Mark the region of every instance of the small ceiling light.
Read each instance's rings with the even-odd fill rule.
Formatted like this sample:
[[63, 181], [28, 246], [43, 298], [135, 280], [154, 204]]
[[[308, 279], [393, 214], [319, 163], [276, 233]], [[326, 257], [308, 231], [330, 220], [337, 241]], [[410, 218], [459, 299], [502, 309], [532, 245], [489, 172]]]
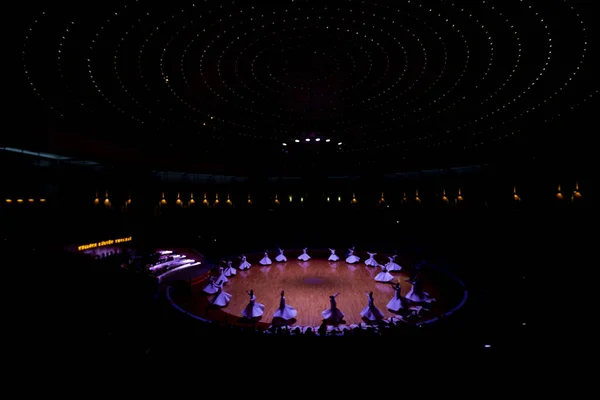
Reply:
[[316, 138], [315, 141], [318, 142], [322, 139], [319, 138]]
[[341, 146], [342, 144], [342, 142], [339, 142], [338, 145]]
[[287, 146], [287, 143], [284, 143], [281, 145], [286, 146]]
[[330, 139], [327, 139], [324, 141], [329, 142], [330, 142]]
[[296, 139], [295, 142], [298, 143], [301, 141], [298, 139]]
[[306, 138], [305, 140], [306, 142], [310, 142], [310, 138]]

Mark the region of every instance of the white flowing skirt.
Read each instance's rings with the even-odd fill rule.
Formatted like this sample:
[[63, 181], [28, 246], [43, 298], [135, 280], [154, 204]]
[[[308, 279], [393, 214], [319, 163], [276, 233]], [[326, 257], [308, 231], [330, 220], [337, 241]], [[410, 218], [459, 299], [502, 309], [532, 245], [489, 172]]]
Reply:
[[404, 305], [402, 299], [397, 297], [394, 294], [394, 296], [388, 303], [386, 307], [390, 310], [393, 311], [397, 312], [404, 308]]
[[276, 318], [280, 318], [286, 320], [288, 320], [296, 317], [297, 313], [297, 310], [296, 310], [292, 307], [288, 305], [284, 305], [286, 306], [282, 310], [282, 308], [277, 309], [272, 317]]
[[394, 262], [390, 262], [385, 265], [385, 266], [388, 271], [401, 271], [402, 267], [396, 263]]
[[239, 265], [238, 269], [242, 270], [246, 270], [250, 268], [251, 266], [251, 264], [249, 262], [245, 261]]
[[311, 259], [311, 257], [307, 254], [301, 254], [298, 258], [298, 260], [305, 261], [307, 261]]
[[272, 263], [271, 259], [267, 256], [266, 256], [262, 258], [259, 263], [262, 265], [271, 265]]
[[219, 288], [215, 286], [216, 285], [212, 282], [209, 283], [204, 287], [203, 292], [209, 294], [214, 294], [218, 292]]
[[250, 319], [257, 318], [263, 315], [264, 311], [264, 305], [260, 304], [261, 303], [250, 302], [242, 312], [242, 316], [248, 319]]
[[283, 255], [281, 254], [279, 255], [274, 259], [278, 262], [287, 262], [287, 258]]
[[347, 263], [351, 264], [360, 262], [360, 258], [354, 255], [352, 255], [348, 257], [347, 256], [346, 261]]
[[430, 296], [427, 292], [421, 291], [415, 291], [413, 287], [405, 297], [407, 299], [412, 301], [416, 303], [430, 302], [431, 300]]
[[373, 258], [368, 258], [365, 262], [366, 265], [368, 266], [375, 267], [379, 265], [379, 263]]
[[330, 308], [322, 312], [322, 317], [326, 320], [336, 321], [340, 321], [344, 318], [344, 314], [337, 308], [333, 309], [333, 310]]
[[329, 256], [328, 261], [334, 261], [334, 262], [339, 260], [340, 259], [338, 255], [333, 254]]
[[385, 318], [382, 312], [377, 307], [373, 306], [367, 306], [366, 308], [361, 311], [360, 316], [370, 321], [377, 321]]
[[234, 267], [227, 267], [229, 268], [225, 268], [224, 272], [223, 272], [226, 277], [228, 277], [235, 276], [237, 272]]
[[222, 291], [213, 299], [212, 304], [218, 306], [223, 307], [227, 306], [230, 301], [232, 297], [232, 295], [223, 291]]
[[375, 276], [374, 280], [378, 282], [389, 282], [393, 280], [395, 278], [388, 272], [386, 272], [382, 271]]
[[229, 282], [228, 281], [228, 280], [226, 276], [225, 275], [224, 270], [222, 274], [221, 272], [221, 275], [217, 278], [217, 282], [220, 281], [223, 283]]

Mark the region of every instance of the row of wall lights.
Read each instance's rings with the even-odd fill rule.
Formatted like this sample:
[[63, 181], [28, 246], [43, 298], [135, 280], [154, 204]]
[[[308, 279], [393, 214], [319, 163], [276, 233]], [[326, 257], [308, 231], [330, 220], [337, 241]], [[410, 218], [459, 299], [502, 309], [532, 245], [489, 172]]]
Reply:
[[[102, 204], [109, 208], [112, 205], [107, 190], [102, 201], [97, 192], [94, 201], [94, 205], [98, 205]], [[582, 198], [579, 188], [579, 184], [576, 183], [575, 188], [571, 196], [571, 201]], [[457, 195], [453, 200], [456, 202], [462, 202], [464, 198], [462, 193], [462, 189], [458, 188]], [[521, 198], [515, 185], [513, 189], [513, 200], [520, 203]], [[555, 197], [559, 200], [564, 200], [565, 197], [562, 192], [561, 185], [558, 185], [558, 191]], [[180, 191], [178, 192], [175, 204], [179, 206], [183, 206], [184, 202], [181, 197]], [[168, 203], [163, 191], [158, 205], [166, 206]], [[441, 200], [446, 203], [450, 203], [450, 200], [443, 188]], [[412, 200], [420, 204], [421, 200], [417, 189]], [[193, 193], [190, 193], [190, 197], [187, 204], [192, 205], [196, 204]], [[206, 206], [210, 205], [206, 192], [201, 203]], [[386, 202], [384, 192], [382, 192], [379, 200], [379, 204], [383, 204]], [[233, 204], [228, 193], [224, 204], [231, 206]], [[219, 205], [220, 201], [218, 192], [212, 205]], [[356, 196], [353, 192], [351, 200], [352, 205], [358, 203]], [[405, 191], [402, 198], [402, 203], [410, 201]], [[274, 203], [279, 205], [281, 202], [277, 193], [275, 196]], [[132, 205], [131, 194], [126, 201], [127, 206]], [[252, 200], [251, 195], [248, 195], [247, 203], [252, 205]], [[290, 204], [293, 200], [293, 196], [289, 195], [288, 198]], [[337, 196], [337, 203], [342, 201], [341, 196]], [[326, 201], [331, 203], [331, 197], [327, 196]], [[12, 203], [12, 199], [6, 199], [6, 203]], [[17, 203], [23, 203], [24, 199], [18, 199]], [[304, 203], [304, 197], [300, 197], [300, 202]], [[35, 199], [28, 199], [28, 202], [33, 203]], [[45, 202], [45, 199], [39, 199], [40, 202]]]

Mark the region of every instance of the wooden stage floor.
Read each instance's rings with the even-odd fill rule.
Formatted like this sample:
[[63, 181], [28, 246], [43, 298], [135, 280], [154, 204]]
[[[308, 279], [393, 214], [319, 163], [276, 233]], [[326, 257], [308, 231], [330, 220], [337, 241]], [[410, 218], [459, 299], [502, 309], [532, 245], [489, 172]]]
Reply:
[[[268, 267], [262, 267], [257, 262], [263, 255], [249, 256], [248, 260], [253, 266], [247, 271], [240, 271], [225, 284], [224, 290], [232, 295], [232, 299], [228, 306], [221, 309], [208, 307], [209, 296], [202, 292], [205, 283], [193, 285], [189, 292], [175, 291], [172, 298], [175, 303], [188, 312], [208, 319], [233, 324], [247, 325], [241, 318], [241, 313], [250, 300], [246, 292], [253, 288], [258, 302], [264, 304], [265, 312], [257, 326], [267, 327], [271, 325], [273, 314], [279, 305], [280, 291], [285, 290], [286, 302], [299, 312], [294, 325], [305, 326], [318, 326], [322, 321], [321, 312], [329, 307], [329, 295], [340, 293], [337, 299], [338, 307], [345, 315], [346, 324], [356, 324], [363, 322], [359, 313], [366, 307], [367, 300], [366, 292], [373, 291], [376, 306], [383, 311], [386, 317], [393, 317], [394, 313], [386, 309], [386, 305], [394, 293], [391, 285], [375, 282], [374, 277], [381, 268], [367, 267], [363, 262], [352, 265], [347, 264], [343, 259], [335, 263], [326, 261], [329, 253], [308, 252], [313, 258], [307, 262], [300, 262], [296, 258], [299, 253], [286, 252], [287, 263], [274, 263]], [[422, 320], [433, 318], [456, 307], [462, 299], [464, 290], [455, 279], [440, 271], [432, 269], [424, 269], [421, 274], [426, 289], [436, 300], [431, 310], [422, 312]], [[411, 286], [406, 280], [409, 275], [404, 271], [392, 273], [396, 277], [395, 282], [400, 281], [403, 297], [407, 294]], [[375, 257], [382, 263], [384, 257]]]

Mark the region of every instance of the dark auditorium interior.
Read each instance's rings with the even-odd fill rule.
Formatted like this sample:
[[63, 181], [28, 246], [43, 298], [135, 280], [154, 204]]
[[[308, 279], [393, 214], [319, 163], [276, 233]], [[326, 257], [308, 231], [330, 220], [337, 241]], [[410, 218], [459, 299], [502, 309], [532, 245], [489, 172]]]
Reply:
[[[207, 338], [254, 338], [267, 336], [266, 332], [210, 321], [199, 321], [173, 308], [165, 296], [166, 290], [186, 290], [186, 280], [165, 283], [145, 270], [128, 268], [132, 255], [144, 257], [161, 249], [187, 248], [203, 255], [204, 264], [215, 267], [224, 257], [287, 248], [375, 250], [383, 255], [395, 251], [458, 276], [470, 294], [463, 308], [437, 322], [378, 335], [356, 334], [369, 340], [388, 339], [484, 352], [530, 346], [548, 323], [557, 324], [551, 335], [568, 324], [566, 304], [550, 305], [564, 288], [558, 277], [582, 278], [569, 269], [584, 264], [591, 233], [594, 146], [598, 88], [591, 61], [599, 56], [593, 18], [597, 5], [592, 1], [421, 1], [289, 0], [277, 1], [181, 0], [165, 3], [128, 0], [118, 2], [29, 4], [14, 14], [13, 52], [5, 61], [13, 71], [5, 83], [5, 132], [0, 138], [0, 238], [10, 272], [8, 294], [25, 300], [9, 302], [19, 309], [17, 318], [52, 334], [90, 342], [90, 354], [143, 359], [191, 351], [189, 344]], [[81, 245], [128, 237], [128, 251], [95, 258], [83, 253]], [[328, 343], [349, 343], [345, 338], [327, 337]]]

